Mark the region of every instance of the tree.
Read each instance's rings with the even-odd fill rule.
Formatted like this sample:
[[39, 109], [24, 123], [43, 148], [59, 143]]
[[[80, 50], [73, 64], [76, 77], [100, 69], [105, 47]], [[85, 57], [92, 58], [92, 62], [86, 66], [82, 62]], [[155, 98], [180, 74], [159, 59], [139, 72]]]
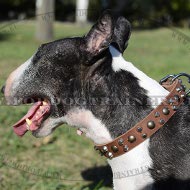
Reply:
[[81, 23], [83, 23], [87, 22], [87, 16], [88, 10], [89, 0], [77, 0], [76, 5], [76, 22]]
[[36, 18], [37, 22], [36, 31], [36, 39], [39, 41], [44, 42], [51, 41], [53, 38], [53, 31], [54, 13], [54, 0], [36, 0]]

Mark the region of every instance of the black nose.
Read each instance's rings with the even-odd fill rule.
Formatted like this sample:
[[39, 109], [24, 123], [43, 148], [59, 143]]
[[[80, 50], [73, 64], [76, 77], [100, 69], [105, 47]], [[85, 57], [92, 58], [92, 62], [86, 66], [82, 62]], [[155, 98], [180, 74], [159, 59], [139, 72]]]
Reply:
[[5, 91], [5, 87], [4, 85], [1, 89], [1, 93], [3, 93], [3, 95]]

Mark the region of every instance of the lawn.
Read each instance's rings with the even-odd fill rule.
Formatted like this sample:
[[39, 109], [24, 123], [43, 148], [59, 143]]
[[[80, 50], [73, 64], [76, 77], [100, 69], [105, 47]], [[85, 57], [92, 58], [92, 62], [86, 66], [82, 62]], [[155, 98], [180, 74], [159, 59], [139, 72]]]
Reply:
[[[93, 143], [84, 136], [80, 137], [76, 134], [76, 130], [71, 129], [67, 126], [60, 126], [49, 138], [37, 139], [28, 133], [22, 138], [18, 138], [12, 131], [11, 125], [21, 118], [28, 110], [28, 106], [11, 107], [5, 106], [1, 101], [0, 112], [0, 137], [1, 141], [0, 146], [0, 189], [9, 190], [24, 190], [28, 189], [35, 190], [90, 190], [111, 190], [111, 174], [105, 158], [100, 157], [93, 149]], [[168, 28], [163, 28], [154, 30], [133, 31], [128, 48], [125, 52], [124, 56], [127, 60], [132, 62], [139, 68], [153, 78], [157, 80], [168, 74], [173, 73], [186, 72], [190, 73], [190, 68], [189, 64], [190, 56], [190, 42], [184, 44], [183, 39], [178, 36], [173, 37], [173, 30]], [[0, 87], [4, 84], [9, 73], [26, 60], [36, 51], [40, 43], [34, 40], [35, 25], [34, 21], [17, 23], [12, 31], [8, 35], [0, 34]], [[63, 38], [69, 36], [79, 36], [84, 34], [89, 28], [89, 26], [82, 27], [69, 24], [55, 23], [55, 39]], [[177, 29], [185, 34], [190, 36], [190, 30]]]

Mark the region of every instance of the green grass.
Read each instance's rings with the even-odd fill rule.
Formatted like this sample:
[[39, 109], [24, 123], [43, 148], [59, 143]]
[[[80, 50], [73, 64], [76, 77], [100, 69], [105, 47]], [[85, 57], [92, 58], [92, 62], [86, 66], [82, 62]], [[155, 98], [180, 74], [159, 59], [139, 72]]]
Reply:
[[[29, 134], [22, 138], [18, 138], [12, 131], [11, 125], [21, 118], [27, 112], [28, 106], [11, 107], [5, 106], [0, 106], [0, 161], [0, 189], [9, 190], [23, 190], [27, 189], [36, 190], [80, 190], [110, 190], [112, 187], [106, 187], [101, 179], [96, 178], [99, 174], [95, 173], [97, 167], [102, 167], [107, 165], [106, 160], [98, 155], [93, 149], [93, 143], [84, 137], [77, 137], [76, 131], [66, 126], [62, 126], [55, 131], [52, 136], [51, 142], [47, 143], [47, 139], [37, 139]], [[139, 68], [150, 76], [158, 80], [169, 73], [190, 72], [189, 62], [190, 58], [190, 48], [172, 37], [172, 30], [165, 28], [155, 30], [135, 31], [132, 34], [129, 46], [124, 55], [127, 60], [132, 62]], [[0, 87], [4, 84], [9, 73], [26, 60], [35, 52], [39, 45], [39, 42], [35, 41], [34, 37], [35, 29], [35, 23], [30, 21], [26, 23], [18, 23], [15, 30], [6, 38], [0, 40]], [[76, 25], [55, 23], [55, 39], [71, 36], [79, 36], [84, 34], [89, 28], [89, 26], [81, 27]], [[80, 172], [90, 169], [92, 177], [86, 179], [88, 175], [83, 178]], [[182, 30], [185, 34], [190, 35], [190, 31], [186, 30]], [[51, 178], [46, 177], [49, 175]]]

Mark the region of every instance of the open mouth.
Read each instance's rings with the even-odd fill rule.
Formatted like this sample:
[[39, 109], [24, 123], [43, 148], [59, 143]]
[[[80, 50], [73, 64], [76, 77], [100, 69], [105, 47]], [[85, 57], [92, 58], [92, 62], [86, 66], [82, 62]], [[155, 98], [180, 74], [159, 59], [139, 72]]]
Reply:
[[[62, 124], [67, 123], [63, 118], [61, 121], [60, 117], [52, 117], [51, 113], [54, 109], [52, 108], [52, 104], [49, 99], [43, 98], [26, 98], [21, 102], [16, 105], [25, 104], [33, 104], [25, 116], [22, 117], [17, 123], [13, 125], [13, 129], [16, 134], [20, 137], [24, 136], [28, 131], [31, 131], [34, 136], [37, 137], [42, 137], [47, 136], [53, 132], [56, 128]], [[77, 129], [77, 134], [80, 136], [85, 133], [85, 129], [84, 131], [82, 127]]]
[[13, 129], [16, 134], [21, 137], [22, 136], [28, 131], [32, 131], [33, 132], [37, 130], [41, 125], [45, 117], [49, 114], [50, 110], [51, 107], [49, 102], [45, 100], [44, 101], [40, 101], [38, 100], [37, 102], [33, 104], [33, 105], [29, 110], [27, 114], [15, 124], [13, 125]]

